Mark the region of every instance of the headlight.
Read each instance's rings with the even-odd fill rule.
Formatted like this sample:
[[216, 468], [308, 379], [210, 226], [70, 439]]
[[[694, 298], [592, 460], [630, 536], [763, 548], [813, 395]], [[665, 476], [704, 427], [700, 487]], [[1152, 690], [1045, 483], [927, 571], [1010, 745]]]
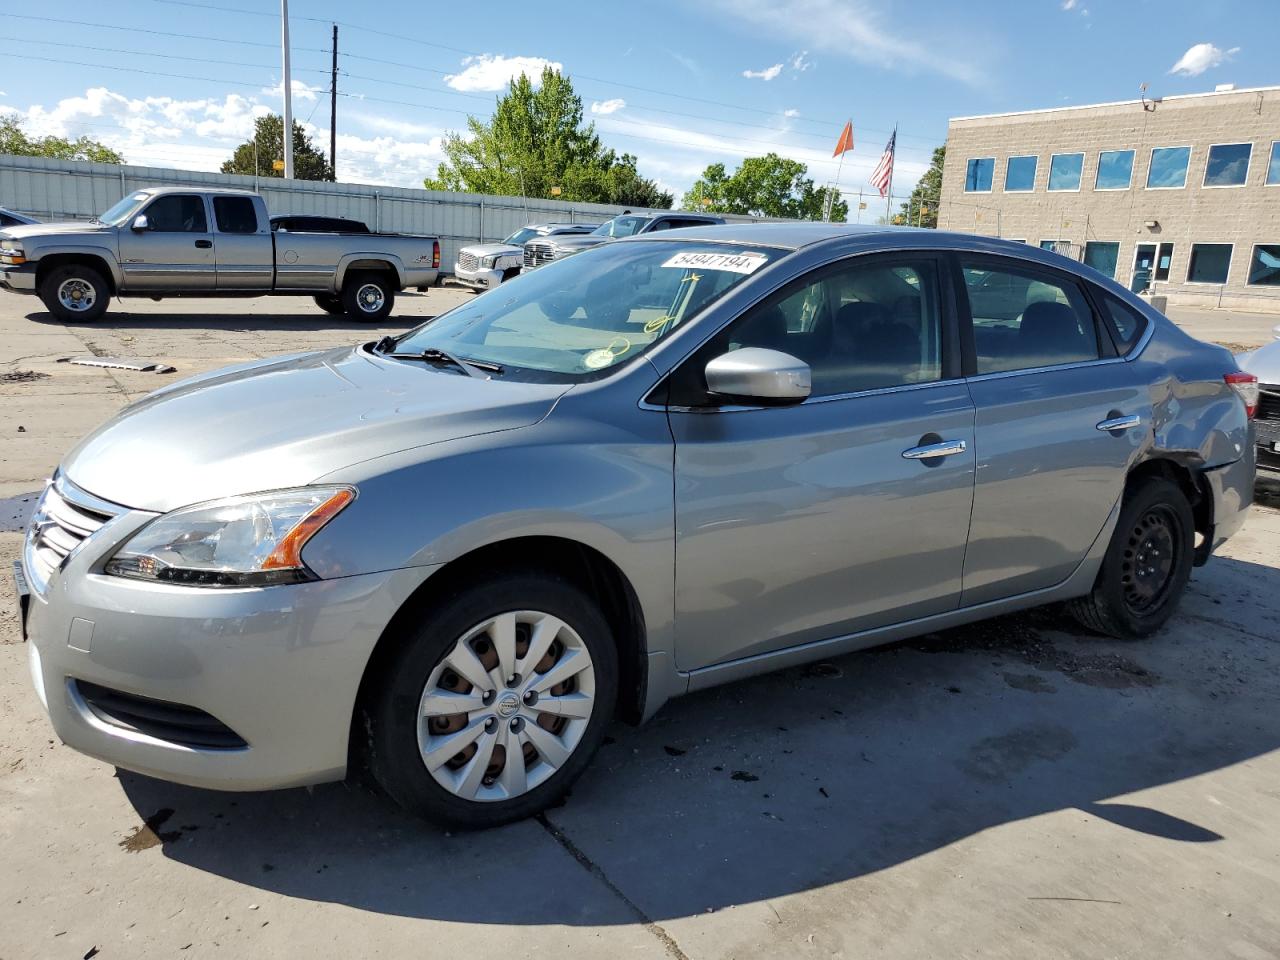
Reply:
[[302, 562], [301, 551], [310, 538], [355, 499], [355, 491], [347, 487], [310, 487], [238, 497], [182, 508], [156, 518], [134, 535], [105, 565], [107, 574], [144, 580], [217, 587], [246, 586], [302, 582], [316, 577]]
[[19, 265], [26, 262], [24, 249], [18, 241], [8, 240], [0, 241], [0, 262], [9, 265]]
[[498, 255], [488, 255], [480, 258], [480, 264], [482, 268], [491, 269], [495, 267], [498, 259]]

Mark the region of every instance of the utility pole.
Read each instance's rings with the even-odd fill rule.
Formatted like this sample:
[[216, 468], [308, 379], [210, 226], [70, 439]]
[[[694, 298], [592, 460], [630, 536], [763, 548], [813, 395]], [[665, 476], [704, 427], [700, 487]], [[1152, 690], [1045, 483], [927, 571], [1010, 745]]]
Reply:
[[334, 23], [332, 30], [331, 100], [330, 125], [330, 155], [331, 181], [336, 181], [336, 117], [338, 62], [338, 25]]
[[283, 115], [284, 179], [294, 178], [294, 167], [291, 92], [291, 78], [289, 32], [288, 0], [281, 0], [281, 18]]

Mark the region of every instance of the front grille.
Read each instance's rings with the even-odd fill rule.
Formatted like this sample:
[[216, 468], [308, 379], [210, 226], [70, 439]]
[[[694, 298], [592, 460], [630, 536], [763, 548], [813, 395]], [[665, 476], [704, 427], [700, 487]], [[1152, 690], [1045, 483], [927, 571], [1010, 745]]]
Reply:
[[524, 269], [533, 269], [555, 260], [555, 250], [552, 244], [530, 241], [524, 245], [523, 263]]
[[216, 718], [202, 710], [186, 705], [152, 699], [126, 693], [81, 680], [74, 680], [77, 692], [94, 715], [105, 723], [183, 746], [206, 749], [242, 749], [248, 746], [245, 740]]
[[1260, 386], [1258, 406], [1255, 415], [1255, 429], [1259, 443], [1271, 449], [1275, 443], [1280, 443], [1280, 385], [1264, 384]]
[[458, 259], [458, 266], [462, 269], [472, 271], [476, 269], [478, 264], [478, 259], [474, 254], [463, 251], [460, 251]]
[[43, 595], [54, 572], [60, 568], [68, 556], [104, 524], [125, 509], [91, 496], [60, 476], [46, 488], [37, 504], [27, 534], [24, 551], [25, 565], [34, 591]]

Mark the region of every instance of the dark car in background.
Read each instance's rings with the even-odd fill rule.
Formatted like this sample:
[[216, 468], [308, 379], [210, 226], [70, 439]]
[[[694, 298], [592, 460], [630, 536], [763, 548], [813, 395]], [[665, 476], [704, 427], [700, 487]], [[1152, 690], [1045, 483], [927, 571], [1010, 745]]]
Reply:
[[306, 215], [280, 215], [269, 218], [272, 231], [320, 233], [351, 233], [368, 234], [372, 232], [364, 222], [337, 217]]

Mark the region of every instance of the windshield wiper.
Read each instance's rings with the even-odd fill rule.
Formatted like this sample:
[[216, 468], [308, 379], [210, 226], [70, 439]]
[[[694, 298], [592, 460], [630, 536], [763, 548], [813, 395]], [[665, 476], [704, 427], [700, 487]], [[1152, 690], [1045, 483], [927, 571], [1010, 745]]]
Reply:
[[456, 356], [451, 353], [435, 348], [428, 348], [420, 352], [408, 353], [389, 352], [382, 355], [393, 358], [417, 360], [431, 364], [442, 364], [456, 367], [469, 376], [481, 379], [488, 379], [477, 371], [485, 371], [501, 375], [504, 371], [503, 366], [493, 363]]

